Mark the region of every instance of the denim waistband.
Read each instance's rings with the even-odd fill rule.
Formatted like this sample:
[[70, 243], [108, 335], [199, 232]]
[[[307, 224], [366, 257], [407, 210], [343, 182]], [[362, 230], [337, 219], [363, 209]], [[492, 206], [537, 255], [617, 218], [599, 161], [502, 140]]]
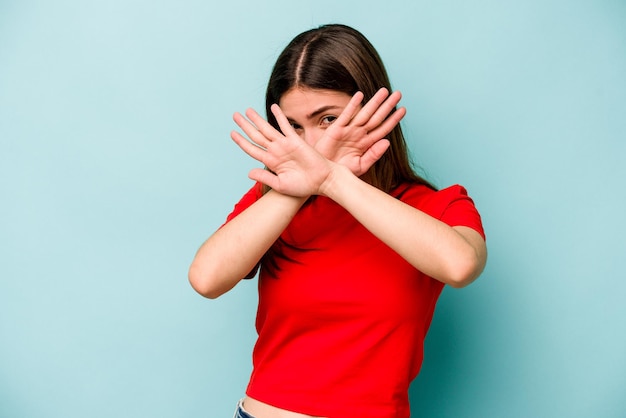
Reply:
[[255, 417], [247, 412], [243, 407], [243, 399], [240, 399], [238, 403], [237, 408], [233, 417], [234, 418], [255, 418]]

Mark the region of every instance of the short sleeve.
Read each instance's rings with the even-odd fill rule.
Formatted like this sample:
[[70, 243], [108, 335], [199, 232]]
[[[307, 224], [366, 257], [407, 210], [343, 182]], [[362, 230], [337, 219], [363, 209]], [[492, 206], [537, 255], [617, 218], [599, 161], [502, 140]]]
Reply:
[[227, 223], [233, 219], [238, 215], [249, 207], [261, 197], [262, 193], [262, 186], [260, 183], [256, 183], [235, 205], [232, 212], [228, 215], [225, 223]]
[[437, 193], [441, 198], [446, 203], [440, 218], [441, 221], [451, 226], [465, 226], [476, 230], [485, 240], [485, 234], [480, 215], [472, 199], [468, 194], [465, 188], [459, 185], [455, 185], [442, 190]]
[[419, 185], [411, 184], [397, 189], [392, 195], [404, 202], [435, 218], [440, 220], [450, 226], [465, 226], [475, 230], [485, 239], [485, 234], [480, 215], [472, 200], [463, 186], [457, 184], [440, 190], [435, 190], [425, 185]]
[[[262, 196], [262, 186], [260, 183], [256, 183], [235, 205], [232, 212], [228, 215], [226, 221], [222, 226], [229, 222], [249, 207], [255, 202]], [[258, 263], [243, 279], [252, 279], [256, 274], [260, 265]]]

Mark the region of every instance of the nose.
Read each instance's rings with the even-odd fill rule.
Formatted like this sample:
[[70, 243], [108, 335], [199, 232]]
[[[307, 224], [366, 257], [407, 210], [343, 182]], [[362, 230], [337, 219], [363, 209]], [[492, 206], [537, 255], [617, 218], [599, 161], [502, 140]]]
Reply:
[[319, 138], [319, 132], [316, 132], [318, 131], [311, 129], [307, 129], [309, 130], [304, 130], [302, 134], [301, 135], [302, 139], [308, 144], [312, 146], [314, 146]]

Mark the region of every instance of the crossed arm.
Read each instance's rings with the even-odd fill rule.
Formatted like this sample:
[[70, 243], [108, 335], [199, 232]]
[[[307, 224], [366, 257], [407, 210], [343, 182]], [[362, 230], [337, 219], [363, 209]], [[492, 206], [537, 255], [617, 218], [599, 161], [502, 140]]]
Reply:
[[234, 120], [250, 140], [236, 131], [231, 134], [233, 141], [248, 155], [267, 166], [271, 171], [258, 168], [251, 170], [249, 178], [269, 185], [273, 189], [213, 234], [199, 249], [190, 267], [189, 280], [196, 291], [209, 298], [215, 298], [231, 289], [254, 267], [283, 231], [309, 196], [318, 195], [329, 197], [342, 206], [372, 233], [392, 248], [418, 270], [452, 287], [463, 287], [477, 278], [483, 270], [486, 260], [486, 245], [479, 233], [468, 227], [452, 227], [398, 200], [365, 182], [360, 177], [384, 154], [390, 143], [384, 138], [405, 115], [403, 107], [391, 113], [401, 97], [398, 91], [390, 95], [382, 88], [367, 104], [361, 107], [362, 95], [358, 92], [320, 140], [313, 145], [308, 144], [296, 133], [279, 107], [275, 105], [271, 107], [282, 133], [275, 129], [254, 111], [248, 110], [245, 117], [235, 113]]

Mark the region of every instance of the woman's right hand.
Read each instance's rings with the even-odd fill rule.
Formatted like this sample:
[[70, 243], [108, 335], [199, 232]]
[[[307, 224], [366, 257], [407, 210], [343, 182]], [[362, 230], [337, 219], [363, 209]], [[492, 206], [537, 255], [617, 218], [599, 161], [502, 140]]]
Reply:
[[251, 157], [265, 165], [268, 169], [254, 168], [249, 173], [249, 177], [268, 186], [279, 193], [295, 197], [307, 197], [320, 193], [331, 175], [333, 169], [340, 166], [328, 159], [298, 135], [278, 105], [274, 104], [271, 108], [281, 131], [274, 128], [253, 109], [246, 110], [246, 117], [238, 113], [234, 114], [234, 121], [242, 129], [249, 139], [245, 137], [236, 131], [231, 131], [231, 137], [240, 148]]
[[401, 93], [397, 91], [390, 94], [386, 88], [382, 88], [362, 107], [363, 93], [357, 92], [337, 119], [327, 128], [325, 133], [315, 145], [315, 149], [326, 158], [349, 168], [353, 174], [360, 176], [367, 172], [372, 165], [381, 158], [391, 144], [385, 138], [406, 114], [406, 109], [401, 107], [394, 111], [401, 98]]

